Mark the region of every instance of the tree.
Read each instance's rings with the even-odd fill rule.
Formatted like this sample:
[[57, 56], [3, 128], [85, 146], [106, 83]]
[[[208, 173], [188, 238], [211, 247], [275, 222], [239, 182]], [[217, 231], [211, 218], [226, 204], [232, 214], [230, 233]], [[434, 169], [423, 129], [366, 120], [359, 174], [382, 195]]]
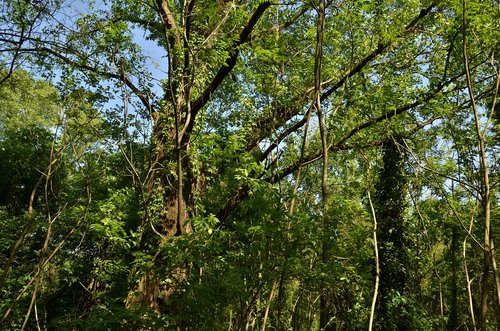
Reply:
[[407, 204], [406, 200], [407, 192], [404, 168], [405, 164], [400, 145], [396, 139], [383, 144], [383, 164], [379, 174], [379, 181], [376, 187], [376, 213], [378, 221], [379, 234], [380, 278], [380, 297], [378, 315], [381, 330], [388, 329], [396, 329], [403, 330], [411, 328], [409, 315], [403, 299], [407, 289], [408, 268], [406, 223], [404, 215]]

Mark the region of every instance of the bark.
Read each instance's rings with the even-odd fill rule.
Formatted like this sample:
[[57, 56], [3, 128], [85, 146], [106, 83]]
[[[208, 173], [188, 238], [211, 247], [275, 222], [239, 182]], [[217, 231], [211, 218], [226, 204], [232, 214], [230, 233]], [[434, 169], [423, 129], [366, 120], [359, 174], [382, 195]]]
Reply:
[[470, 279], [468, 268], [466, 255], [467, 251], [467, 240], [472, 230], [473, 224], [473, 217], [471, 220], [468, 230], [467, 234], [464, 239], [462, 246], [462, 254], [464, 266], [464, 271], [466, 279], [467, 285], [468, 303], [468, 307], [471, 319], [472, 326], [474, 331], [477, 331], [476, 319], [475, 318], [473, 298], [472, 289], [472, 283], [473, 279]]
[[467, 2], [464, 0], [463, 3], [463, 54], [467, 83], [467, 87], [471, 103], [474, 120], [474, 124], [479, 150], [480, 169], [481, 191], [481, 202], [484, 220], [483, 265], [483, 270], [481, 282], [481, 331], [487, 331], [489, 282], [489, 276], [492, 259], [491, 245], [491, 198], [489, 174], [487, 155], [485, 143], [485, 139], [486, 127], [484, 133], [481, 127], [480, 120], [476, 103], [469, 62], [466, 33], [467, 23], [466, 17], [467, 7]]
[[377, 221], [375, 209], [371, 197], [369, 189], [367, 193], [368, 198], [372, 215], [373, 223], [373, 233], [375, 264], [375, 283], [370, 313], [369, 325], [368, 330], [371, 331], [373, 330], [373, 325], [375, 314], [375, 310], [377, 301], [378, 291], [380, 279], [380, 272], [379, 257], [377, 237]]
[[[314, 91], [314, 107], [318, 117], [319, 126], [322, 145], [322, 183], [321, 183], [323, 218], [322, 223], [324, 239], [322, 241], [322, 253], [321, 257], [324, 264], [327, 264], [329, 260], [329, 248], [330, 244], [328, 241], [329, 226], [328, 211], [328, 191], [327, 187], [328, 171], [328, 145], [326, 135], [325, 123], [321, 106], [321, 71], [323, 43], [323, 34], [325, 15], [325, 0], [320, 0], [317, 13], [318, 14], [316, 32], [317, 30], [317, 40], [315, 54], [314, 78], [315, 82]], [[330, 325], [331, 313], [329, 307], [328, 288], [325, 288], [321, 294], [320, 299], [320, 329], [325, 330], [332, 330], [334, 325]]]
[[[164, 30], [164, 36], [168, 54], [168, 79], [161, 109], [157, 110], [154, 115], [155, 120], [152, 137], [154, 149], [151, 174], [148, 179], [148, 197], [151, 211], [159, 208], [154, 205], [160, 198], [161, 206], [158, 213], [149, 213], [151, 231], [143, 235], [142, 247], [146, 247], [145, 242], [158, 251], [154, 258], [151, 269], [142, 271], [139, 281], [131, 290], [127, 300], [127, 307], [145, 306], [153, 309], [157, 314], [161, 314], [166, 302], [175, 294], [175, 286], [163, 284], [154, 269], [162, 264], [159, 246], [175, 237], [194, 231], [188, 221], [191, 212], [195, 211], [194, 196], [196, 192], [203, 189], [202, 175], [195, 179], [189, 148], [191, 137], [200, 111], [210, 100], [212, 95], [233, 69], [238, 59], [240, 46], [248, 42], [257, 23], [271, 3], [267, 1], [262, 2], [254, 11], [242, 29], [236, 41], [227, 47], [228, 56], [205, 86], [195, 82], [196, 75], [195, 60], [196, 54], [190, 51], [190, 38], [193, 20], [197, 18], [195, 14], [196, 0], [184, 1], [181, 7], [175, 11], [168, 0], [157, 0], [156, 5]], [[187, 270], [184, 265], [170, 271], [170, 276], [181, 283], [186, 277]], [[215, 27], [213, 31], [202, 33], [208, 37], [218, 32]], [[197, 91], [198, 98], [193, 98], [193, 90]], [[217, 5], [225, 6], [223, 1]], [[208, 41], [205, 47], [210, 48]]]
[[[336, 80], [331, 79], [323, 82], [320, 85], [323, 90], [320, 97], [320, 102], [325, 102], [347, 82], [352, 77], [358, 74], [378, 57], [388, 51], [399, 39], [407, 37], [413, 33], [421, 21], [431, 13], [432, 9], [436, 7], [438, 3], [434, 2], [427, 7], [422, 9], [419, 14], [414, 17], [412, 21], [407, 24], [404, 29], [391, 40], [380, 44], [358, 62], [343, 75], [340, 79]], [[267, 117], [257, 120], [255, 124], [252, 136], [248, 138], [247, 150], [253, 150], [263, 139], [268, 138], [274, 127], [283, 127], [290, 119], [299, 114], [309, 99], [314, 90], [314, 87], [309, 87], [297, 94], [297, 96], [286, 105], [279, 107], [271, 117]], [[291, 126], [278, 140], [270, 149], [274, 148], [290, 134], [294, 132], [307, 123], [306, 117]], [[444, 81], [438, 88], [438, 93], [446, 84]], [[271, 150], [267, 150], [265, 155], [269, 154]]]
[[379, 302], [377, 313], [381, 330], [410, 330], [409, 317], [405, 312], [404, 303], [399, 299], [406, 294], [406, 282], [408, 266], [408, 259], [406, 253], [406, 241], [405, 237], [406, 225], [403, 216], [406, 205], [405, 197], [406, 185], [406, 180], [404, 172], [404, 159], [398, 148], [397, 141], [388, 141], [383, 147], [383, 167], [379, 175], [379, 181], [376, 186], [376, 196], [375, 202], [379, 233], [378, 239], [379, 249], [380, 280], [379, 285]]
[[448, 321], [447, 326], [449, 330], [455, 330], [459, 327], [458, 294], [458, 272], [459, 268], [457, 256], [459, 247], [458, 244], [459, 228], [456, 226], [452, 226], [452, 234], [450, 252], [451, 267], [450, 292], [450, 304]]

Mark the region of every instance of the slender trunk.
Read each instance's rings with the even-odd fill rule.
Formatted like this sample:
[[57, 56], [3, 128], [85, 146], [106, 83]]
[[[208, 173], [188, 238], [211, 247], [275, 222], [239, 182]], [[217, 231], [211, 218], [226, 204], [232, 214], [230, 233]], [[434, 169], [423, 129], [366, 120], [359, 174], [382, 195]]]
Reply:
[[377, 233], [377, 222], [376, 215], [369, 190], [367, 193], [373, 220], [373, 231], [374, 249], [376, 268], [376, 274], [374, 291], [372, 301], [370, 315], [369, 326], [368, 331], [372, 331], [376, 305], [378, 293], [379, 281], [380, 277], [379, 256], [378, 252]]
[[500, 278], [498, 274], [497, 263], [496, 265], [495, 249], [493, 240], [492, 238], [490, 242], [491, 252], [491, 259], [492, 265], [495, 284], [496, 294], [496, 307], [497, 313], [496, 311], [497, 321], [497, 329], [500, 328]]
[[468, 58], [468, 54], [466, 34], [467, 23], [466, 16], [467, 4], [465, 0], [463, 2], [463, 53], [465, 70], [466, 74], [468, 91], [472, 107], [476, 132], [479, 148], [480, 167], [481, 183], [482, 187], [481, 192], [481, 204], [483, 209], [484, 221], [484, 238], [483, 271], [481, 285], [481, 330], [486, 331], [487, 327], [488, 296], [489, 288], [489, 278], [491, 259], [491, 250], [490, 246], [491, 238], [491, 207], [490, 188], [489, 173], [486, 149], [485, 144], [485, 135], [487, 128], [482, 132], [480, 125], [480, 121], [476, 103]]
[[266, 330], [267, 322], [271, 305], [274, 298], [277, 285], [278, 282], [276, 280], [273, 284], [269, 297], [267, 305], [265, 311], [262, 323], [261, 330], [261, 331], [265, 331]]
[[471, 318], [471, 321], [473, 328], [474, 331], [477, 331], [476, 321], [475, 318], [473, 300], [472, 289], [471, 287], [472, 281], [469, 276], [466, 257], [466, 253], [467, 241], [469, 234], [472, 230], [473, 222], [473, 218], [471, 218], [471, 220], [468, 233], [465, 237], [463, 243], [463, 252], [462, 250], [464, 265], [464, 270], [466, 278], [467, 285], [468, 301], [468, 305]]
[[285, 289], [284, 282], [286, 274], [286, 262], [284, 262], [280, 276], [278, 288], [277, 299], [277, 303], [276, 322], [276, 326], [277, 330], [281, 330], [281, 322], [283, 307], [286, 303], [285, 300]]
[[53, 216], [51, 212], [49, 200], [49, 188], [53, 173], [54, 155], [55, 139], [52, 143], [50, 155], [50, 161], [45, 178], [44, 193], [47, 215], [47, 229], [43, 245], [40, 252], [40, 258], [35, 276], [35, 283], [30, 304], [21, 328], [21, 330], [25, 330], [32, 311], [35, 310], [35, 317], [37, 325], [39, 325], [37, 310], [37, 293], [43, 278], [44, 271], [48, 257], [49, 244], [52, 237], [52, 227], [54, 222], [58, 216]]
[[[315, 55], [315, 89], [315, 97], [314, 101], [319, 123], [320, 134], [322, 145], [322, 182], [321, 186], [323, 211], [323, 216], [322, 227], [324, 239], [322, 241], [322, 262], [326, 264], [329, 259], [329, 244], [327, 235], [329, 231], [328, 210], [328, 192], [327, 188], [328, 164], [328, 148], [326, 134], [325, 123], [321, 107], [321, 70], [322, 58], [323, 36], [325, 9], [325, 0], [320, 0], [317, 13], [318, 14], [317, 23], [317, 41]], [[328, 306], [328, 292], [326, 287], [321, 294], [320, 299], [320, 330], [329, 330], [328, 324], [330, 319], [330, 312]]]
[[[497, 328], [500, 328], [500, 275], [499, 277], [495, 255], [494, 240], [492, 235], [490, 239], [491, 259], [495, 283], [497, 303]], [[495, 91], [493, 95], [490, 113], [488, 121], [486, 125], [489, 125], [494, 114], [497, 108], [498, 95], [500, 88], [500, 72], [495, 68], [496, 75]], [[500, 8], [500, 2], [499, 4], [499, 10]]]
[[451, 269], [452, 273], [450, 283], [450, 301], [449, 316], [447, 326], [449, 330], [455, 330], [459, 327], [458, 314], [458, 263], [457, 259], [458, 243], [458, 236], [459, 234], [457, 226], [453, 226], [452, 231], [451, 245], [450, 249]]

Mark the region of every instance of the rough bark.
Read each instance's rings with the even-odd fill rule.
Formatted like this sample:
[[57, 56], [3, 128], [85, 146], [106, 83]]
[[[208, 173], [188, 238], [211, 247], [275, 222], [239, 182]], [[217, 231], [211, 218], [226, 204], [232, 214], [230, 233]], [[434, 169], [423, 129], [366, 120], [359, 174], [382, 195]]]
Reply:
[[[151, 173], [148, 184], [151, 211], [159, 208], [153, 204], [161, 202], [160, 210], [157, 214], [152, 213], [147, 234], [143, 236], [150, 247], [156, 247], [159, 252], [161, 245], [175, 237], [194, 230], [188, 221], [191, 213], [195, 210], [194, 197], [197, 190], [201, 190], [199, 179], [195, 178], [189, 151], [191, 135], [195, 127], [198, 112], [209, 103], [211, 96], [233, 69], [238, 59], [240, 46], [248, 42], [257, 23], [271, 3], [267, 1], [262, 2], [253, 12], [234, 42], [228, 46], [228, 56], [205, 85], [195, 82], [196, 72], [194, 65], [197, 55], [190, 51], [190, 36], [194, 25], [196, 4], [195, 0], [185, 1], [176, 8], [171, 7], [171, 3], [166, 0], [156, 0], [156, 6], [163, 25], [165, 42], [168, 54], [168, 77], [161, 109], [157, 110], [154, 115], [155, 120], [152, 139], [154, 148]], [[143, 270], [138, 283], [131, 291], [127, 300], [127, 307], [145, 306], [151, 308], [158, 314], [162, 313], [162, 308], [171, 296], [175, 294], [175, 289], [162, 283], [154, 269], [162, 263], [161, 253], [157, 253], [154, 258], [151, 269]], [[180, 282], [186, 277], [186, 268], [180, 267], [169, 272]], [[201, 32], [208, 38], [218, 31], [216, 26], [211, 32]], [[217, 4], [224, 7], [226, 3], [222, 1]], [[210, 48], [210, 44], [206, 43], [205, 47]], [[193, 94], [199, 96], [194, 99]], [[221, 10], [220, 15], [225, 15]]]
[[376, 186], [375, 203], [379, 229], [379, 258], [380, 268], [379, 301], [377, 312], [379, 329], [384, 330], [410, 330], [409, 318], [404, 312], [403, 302], [398, 298], [405, 295], [408, 263], [405, 235], [406, 227], [403, 215], [406, 205], [405, 201], [406, 181], [404, 173], [404, 159], [395, 141], [387, 141], [383, 147], [383, 167], [379, 174], [379, 181]]

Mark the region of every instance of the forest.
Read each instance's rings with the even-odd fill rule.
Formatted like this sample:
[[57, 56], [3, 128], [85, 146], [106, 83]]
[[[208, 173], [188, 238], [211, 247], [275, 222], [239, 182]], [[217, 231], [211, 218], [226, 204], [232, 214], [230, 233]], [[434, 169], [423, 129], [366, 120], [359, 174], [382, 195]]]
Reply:
[[494, 243], [500, 241], [500, 2], [493, 0], [0, 0], [0, 330], [294, 330], [500, 330], [500, 280]]

